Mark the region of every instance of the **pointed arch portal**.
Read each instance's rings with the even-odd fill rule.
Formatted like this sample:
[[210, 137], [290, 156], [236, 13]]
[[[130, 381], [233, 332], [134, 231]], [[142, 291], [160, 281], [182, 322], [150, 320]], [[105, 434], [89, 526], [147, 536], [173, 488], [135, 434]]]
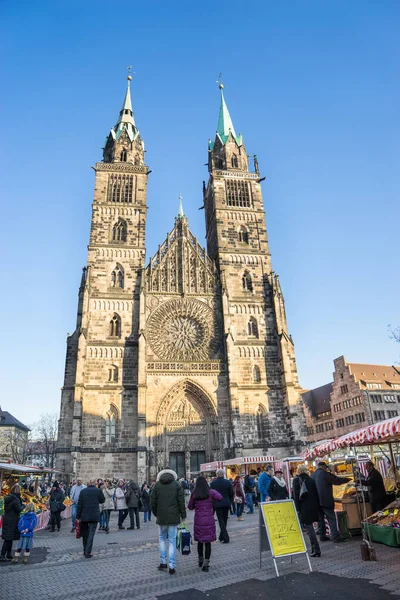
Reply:
[[157, 414], [157, 433], [155, 447], [156, 451], [157, 469], [161, 469], [167, 464], [177, 472], [179, 477], [194, 475], [199, 472], [201, 463], [211, 461], [219, 448], [217, 418], [215, 406], [206, 391], [193, 381], [186, 379], [179, 382], [172, 387], [161, 402]]

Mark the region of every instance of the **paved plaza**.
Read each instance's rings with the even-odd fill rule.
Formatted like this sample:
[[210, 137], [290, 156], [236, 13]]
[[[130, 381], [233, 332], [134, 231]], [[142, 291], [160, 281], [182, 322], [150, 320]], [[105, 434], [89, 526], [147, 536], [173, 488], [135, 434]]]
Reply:
[[[378, 562], [362, 562], [360, 556], [360, 537], [339, 545], [327, 541], [322, 544], [323, 557], [311, 560], [315, 572], [309, 577], [306, 558], [282, 559], [278, 562], [282, 577], [277, 581], [269, 553], [263, 553], [261, 570], [258, 549], [259, 516], [257, 512], [253, 515], [247, 515], [242, 523], [231, 517], [228, 525], [232, 543], [226, 544], [213, 543], [210, 572], [205, 574], [197, 567], [196, 546], [190, 556], [177, 556], [177, 573], [171, 577], [168, 573], [160, 573], [156, 568], [159, 562], [157, 537], [158, 531], [154, 521], [141, 525], [140, 531], [117, 530], [116, 514], [112, 518], [110, 534], [96, 532], [92, 559], [84, 559], [82, 552], [82, 543], [70, 531], [71, 520], [63, 521], [61, 533], [42, 531], [35, 535], [35, 545], [29, 565], [0, 563], [0, 600], [30, 600], [36, 595], [42, 600], [94, 600], [100, 598], [111, 600], [126, 600], [132, 598], [151, 600], [165, 596], [165, 600], [172, 598], [195, 600], [216, 600], [220, 598], [290, 598], [333, 598], [344, 597], [342, 590], [348, 591], [347, 596], [353, 600], [374, 598], [378, 600], [400, 597], [400, 550], [376, 544]], [[191, 526], [193, 517], [190, 513], [187, 523]], [[175, 594], [189, 589], [189, 594]], [[329, 574], [335, 577], [326, 577], [321, 574]]]

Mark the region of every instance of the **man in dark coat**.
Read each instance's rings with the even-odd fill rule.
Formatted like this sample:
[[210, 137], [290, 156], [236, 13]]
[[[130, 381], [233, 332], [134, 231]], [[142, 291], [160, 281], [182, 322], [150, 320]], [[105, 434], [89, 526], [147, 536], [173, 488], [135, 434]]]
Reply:
[[184, 493], [183, 489], [177, 481], [177, 475], [171, 468], [167, 467], [158, 473], [157, 477], [157, 481], [151, 493], [150, 499], [152, 511], [157, 519], [156, 521], [159, 526], [159, 540], [160, 562], [158, 569], [161, 571], [168, 569], [167, 560], [167, 537], [169, 544], [169, 572], [171, 575], [175, 574], [176, 554], [176, 547], [177, 527], [181, 520], [186, 520], [186, 513]]
[[227, 524], [229, 511], [232, 503], [234, 494], [232, 484], [230, 481], [225, 478], [225, 473], [223, 469], [219, 469], [216, 473], [217, 477], [210, 485], [211, 488], [219, 492], [222, 496], [222, 500], [216, 502], [215, 507], [219, 525], [220, 528], [219, 541], [223, 543], [229, 543], [230, 539], [227, 530]]
[[[293, 480], [293, 497], [300, 521], [304, 526], [311, 542], [311, 552], [310, 556], [315, 557], [321, 556], [321, 553], [317, 537], [315, 532], [313, 523], [319, 521], [320, 508], [317, 489], [314, 480], [309, 476], [306, 465], [299, 465], [297, 475]], [[306, 493], [301, 493], [303, 482], [307, 491]]]
[[326, 515], [329, 525], [331, 533], [331, 537], [335, 543], [343, 541], [337, 528], [335, 512], [334, 511], [334, 500], [332, 486], [335, 485], [341, 485], [350, 482], [351, 479], [343, 477], [338, 477], [330, 472], [325, 462], [319, 462], [316, 470], [311, 476], [314, 481], [315, 481], [318, 493], [319, 501], [321, 508], [319, 522], [319, 533], [321, 541], [329, 539], [326, 534], [326, 529], [324, 515]]
[[92, 548], [97, 525], [100, 520], [100, 504], [105, 503], [105, 498], [101, 489], [96, 487], [96, 480], [90, 480], [88, 486], [82, 490], [79, 496], [77, 511], [77, 518], [80, 522], [81, 532], [83, 544], [84, 555], [87, 559], [92, 557]]
[[137, 483], [131, 480], [128, 486], [125, 494], [125, 498], [129, 513], [130, 521], [130, 525], [127, 529], [131, 530], [135, 529], [135, 517], [136, 519], [136, 526], [138, 530], [140, 527], [140, 523], [139, 512], [141, 501], [141, 496], [140, 489]]
[[372, 511], [374, 513], [380, 510], [383, 510], [387, 504], [386, 499], [386, 493], [382, 476], [371, 461], [366, 462], [367, 478], [360, 477], [361, 484], [368, 487]]
[[20, 534], [18, 528], [18, 524], [23, 507], [20, 496], [20, 488], [18, 484], [13, 486], [10, 494], [5, 497], [4, 502], [4, 514], [2, 522], [2, 534], [3, 543], [0, 558], [1, 561], [12, 561], [12, 541], [20, 539]]

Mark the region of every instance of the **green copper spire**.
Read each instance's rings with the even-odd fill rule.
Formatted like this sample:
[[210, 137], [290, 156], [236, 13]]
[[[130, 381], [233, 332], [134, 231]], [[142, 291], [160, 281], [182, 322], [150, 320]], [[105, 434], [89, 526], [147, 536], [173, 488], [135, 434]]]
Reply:
[[[231, 133], [239, 147], [243, 143], [241, 134], [237, 135], [227, 106], [225, 100], [223, 91], [224, 87], [220, 81], [219, 88], [221, 92], [221, 100], [218, 123], [217, 131], [217, 135], [220, 139], [223, 145], [225, 145], [228, 139]], [[215, 143], [211, 142], [209, 144], [210, 149], [213, 150], [214, 144]]]
[[135, 140], [139, 133], [135, 123], [132, 107], [130, 88], [132, 78], [130, 74], [127, 77], [127, 88], [124, 100], [121, 111], [120, 111], [118, 120], [115, 127], [111, 129], [111, 133], [114, 139], [118, 139], [123, 131], [126, 131], [131, 142]]

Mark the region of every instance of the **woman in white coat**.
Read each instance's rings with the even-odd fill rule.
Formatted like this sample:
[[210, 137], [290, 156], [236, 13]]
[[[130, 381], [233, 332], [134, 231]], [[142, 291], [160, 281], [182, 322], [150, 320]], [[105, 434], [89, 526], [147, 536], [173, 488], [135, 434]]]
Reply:
[[121, 530], [126, 528], [122, 526], [125, 519], [128, 514], [128, 510], [125, 498], [124, 484], [124, 480], [119, 480], [118, 486], [115, 492], [116, 504], [116, 508], [119, 512], [118, 523], [118, 528]]
[[103, 490], [102, 489], [105, 499], [103, 506], [103, 510], [105, 514], [105, 531], [108, 535], [109, 531], [109, 524], [111, 512], [113, 510], [115, 510], [114, 500], [115, 496], [115, 489], [111, 481], [106, 481]]

